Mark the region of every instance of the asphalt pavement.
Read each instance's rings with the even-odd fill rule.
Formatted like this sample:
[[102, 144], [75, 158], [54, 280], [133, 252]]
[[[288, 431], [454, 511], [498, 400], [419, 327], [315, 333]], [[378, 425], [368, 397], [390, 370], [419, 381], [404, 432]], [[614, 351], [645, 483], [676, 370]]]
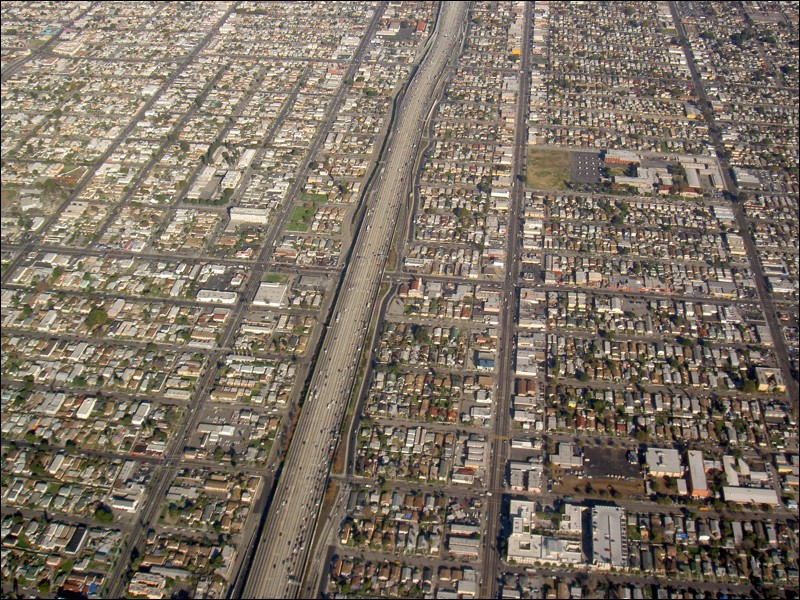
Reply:
[[423, 121], [432, 107], [433, 94], [450, 58], [459, 47], [465, 28], [468, 4], [449, 2], [442, 4], [442, 13], [432, 34], [433, 40], [425, 57], [406, 90], [382, 170], [367, 197], [373, 209], [367, 211], [350, 260], [346, 266], [340, 292], [286, 459], [243, 592], [245, 598], [291, 598], [298, 597], [339, 431], [357, 374], [356, 369], [388, 256], [389, 244], [410, 184], [412, 164], [417, 151]]

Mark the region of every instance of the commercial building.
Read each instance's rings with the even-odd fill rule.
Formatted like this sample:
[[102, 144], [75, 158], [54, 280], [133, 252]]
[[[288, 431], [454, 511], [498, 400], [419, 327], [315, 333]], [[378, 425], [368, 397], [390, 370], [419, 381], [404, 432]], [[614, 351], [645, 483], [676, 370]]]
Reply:
[[673, 477], [681, 477], [683, 473], [679, 452], [675, 449], [661, 448], [648, 448], [646, 454], [646, 461], [651, 475], [657, 477], [662, 477], [666, 476]]
[[564, 504], [564, 512], [561, 518], [560, 531], [565, 533], [580, 534], [583, 532], [583, 517], [586, 507], [573, 504]]
[[583, 465], [583, 456], [576, 453], [574, 444], [570, 443], [560, 443], [558, 446], [558, 453], [549, 455], [550, 461], [564, 469], [580, 469]]
[[638, 153], [624, 150], [614, 149], [605, 150], [604, 159], [605, 164], [640, 164], [641, 160], [641, 156]]
[[530, 534], [518, 535], [512, 534], [509, 539], [508, 552], [508, 558], [522, 564], [547, 563], [560, 565], [567, 564], [579, 564], [583, 562], [583, 555], [579, 540], [567, 540], [536, 534]]
[[259, 287], [253, 300], [253, 306], [279, 307], [284, 306], [288, 288], [287, 284], [277, 283], [262, 282]]
[[242, 207], [233, 207], [229, 209], [230, 222], [236, 224], [244, 223], [255, 224], [268, 224], [269, 209]]
[[767, 504], [773, 506], [780, 506], [780, 501], [774, 489], [727, 486], [723, 488], [723, 496], [725, 501], [746, 504]]
[[532, 501], [518, 500], [511, 500], [510, 507], [510, 516], [512, 520], [512, 532], [508, 540], [508, 559], [518, 563], [531, 565], [536, 563], [565, 564], [579, 564], [584, 562], [584, 555], [582, 551], [580, 539], [563, 539], [531, 533], [534, 528], [535, 511], [536, 503]]
[[595, 566], [604, 569], [627, 567], [627, 522], [625, 508], [610, 506], [597, 506], [592, 509], [592, 561]]
[[472, 557], [477, 557], [479, 552], [480, 544], [480, 540], [478, 539], [466, 538], [458, 536], [450, 536], [448, 539], [448, 548], [451, 553], [457, 556]]
[[703, 498], [708, 497], [709, 491], [705, 471], [703, 455], [701, 451], [688, 451], [689, 476], [691, 487], [691, 495], [696, 498]]
[[234, 304], [238, 298], [238, 294], [235, 292], [205, 289], [201, 289], [196, 296], [197, 302], [205, 302], [227, 304]]

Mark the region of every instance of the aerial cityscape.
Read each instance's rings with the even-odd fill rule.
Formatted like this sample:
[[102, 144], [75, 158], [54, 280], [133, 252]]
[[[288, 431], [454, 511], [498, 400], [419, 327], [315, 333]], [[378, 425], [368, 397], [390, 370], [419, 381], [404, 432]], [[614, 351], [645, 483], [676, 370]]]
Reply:
[[618, 598], [623, 599], [798, 598], [800, 448], [797, 429], [800, 361], [800, 154], [800, 5], [795, 2], [583, 2], [358, 0], [345, 2], [2, 1], [2, 101], [1, 578], [2, 598]]

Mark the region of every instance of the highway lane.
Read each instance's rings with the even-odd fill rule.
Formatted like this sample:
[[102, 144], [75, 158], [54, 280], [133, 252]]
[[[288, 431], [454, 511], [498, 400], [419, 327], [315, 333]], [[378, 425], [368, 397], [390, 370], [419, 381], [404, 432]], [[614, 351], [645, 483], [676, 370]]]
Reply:
[[[163, 464], [154, 476], [150, 492], [139, 518], [139, 527], [135, 529], [114, 569], [113, 575], [109, 579], [109, 597], [120, 597], [126, 583], [122, 569], [128, 565], [128, 555], [132, 549], [141, 550], [145, 533], [156, 522], [163, 499], [172, 481], [184, 446], [183, 442], [194, 428], [201, 416], [200, 407], [209, 394], [215, 378], [215, 364], [230, 350], [232, 341], [248, 307], [248, 302], [255, 294], [261, 280], [261, 274], [271, 262], [270, 258], [277, 238], [291, 211], [291, 203], [287, 203], [261, 250], [243, 291], [240, 300], [232, 309], [231, 317], [217, 347], [209, 354], [209, 363], [197, 386], [197, 390], [189, 404], [186, 417], [173, 437], [176, 441], [168, 451]], [[346, 90], [341, 87], [332, 101], [325, 120], [312, 144], [294, 185], [286, 196], [292, 199], [305, 178], [309, 163], [323, 139], [323, 133], [330, 125], [336, 114], [334, 108], [339, 105]], [[357, 51], [348, 76], [352, 75], [366, 47], [363, 43]], [[286, 102], [279, 116], [287, 117], [291, 102]], [[372, 20], [367, 36], [377, 26], [377, 19]], [[295, 95], [299, 91], [300, 81], [293, 91]], [[226, 12], [226, 16], [237, 7], [238, 3]], [[196, 55], [200, 47], [191, 54]], [[203, 45], [210, 39], [210, 33]], [[301, 80], [305, 79], [306, 72]]]
[[369, 197], [373, 209], [366, 215], [350, 262], [347, 266], [338, 302], [311, 381], [307, 398], [285, 461], [284, 467], [243, 594], [247, 598], [292, 598], [298, 594], [334, 448], [356, 375], [356, 367], [379, 288], [399, 210], [406, 198], [410, 180], [410, 168], [418, 146], [422, 123], [432, 107], [433, 94], [450, 58], [458, 48], [466, 27], [467, 3], [448, 2], [442, 4], [442, 10], [428, 54], [410, 83], [401, 106], [385, 163]]

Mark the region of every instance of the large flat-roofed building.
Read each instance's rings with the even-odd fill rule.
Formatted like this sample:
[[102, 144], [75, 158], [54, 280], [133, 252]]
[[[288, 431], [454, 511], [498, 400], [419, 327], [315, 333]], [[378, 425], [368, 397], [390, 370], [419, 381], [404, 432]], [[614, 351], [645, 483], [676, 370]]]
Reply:
[[774, 387], [777, 392], [784, 392], [786, 388], [780, 369], [776, 368], [758, 367], [755, 370], [758, 386], [758, 390], [761, 392], [769, 391], [770, 388]]
[[244, 223], [261, 224], [267, 224], [269, 216], [269, 209], [263, 208], [233, 207], [229, 209], [230, 222], [236, 224]]
[[287, 284], [278, 283], [262, 282], [259, 287], [253, 300], [253, 306], [282, 307], [284, 304], [288, 288]]
[[508, 550], [508, 558], [514, 560], [518, 563], [530, 565], [537, 563], [564, 564], [579, 564], [583, 562], [580, 540], [567, 540], [536, 534], [529, 534], [517, 535], [513, 534], [509, 537]]
[[593, 563], [596, 567], [605, 569], [626, 567], [628, 558], [627, 539], [627, 522], [625, 508], [610, 506], [597, 506], [592, 509], [592, 538], [593, 544], [592, 551]]
[[83, 547], [86, 540], [88, 531], [86, 525], [78, 525], [68, 543], [64, 549], [64, 553], [69, 554], [77, 554]]
[[641, 164], [641, 157], [638, 153], [624, 150], [613, 149], [609, 149], [605, 151], [603, 158], [606, 164]]
[[703, 498], [708, 497], [709, 492], [705, 470], [703, 455], [701, 451], [688, 451], [689, 476], [691, 488], [691, 495], [696, 498]]
[[563, 564], [579, 564], [585, 562], [580, 539], [563, 539], [531, 533], [534, 528], [536, 502], [524, 500], [510, 500], [510, 515], [512, 522], [512, 531], [508, 540], [508, 558], [520, 564], [532, 565], [536, 563]]
[[80, 406], [76, 412], [76, 416], [78, 419], [85, 420], [91, 416], [98, 398], [92, 397], [88, 397], [82, 402]]
[[564, 512], [561, 518], [560, 531], [565, 533], [576, 534], [581, 534], [583, 531], [583, 517], [586, 507], [572, 504], [564, 504]]
[[583, 465], [583, 456], [576, 452], [577, 448], [573, 443], [558, 443], [558, 453], [549, 455], [549, 460], [553, 463], [565, 469], [580, 469]]
[[449, 552], [457, 556], [464, 556], [477, 557], [479, 553], [480, 543], [480, 539], [465, 538], [458, 536], [449, 536], [448, 541], [448, 548]]
[[766, 504], [777, 507], [780, 503], [778, 496], [774, 489], [768, 488], [759, 488], [728, 486], [723, 486], [723, 496], [725, 501], [746, 504]]
[[646, 460], [651, 476], [662, 477], [666, 476], [673, 477], [681, 477], [683, 473], [679, 452], [675, 449], [663, 448], [648, 448], [646, 454]]
[[198, 290], [196, 297], [197, 301], [202, 302], [206, 302], [226, 304], [234, 304], [238, 298], [238, 293], [233, 292], [205, 289]]

